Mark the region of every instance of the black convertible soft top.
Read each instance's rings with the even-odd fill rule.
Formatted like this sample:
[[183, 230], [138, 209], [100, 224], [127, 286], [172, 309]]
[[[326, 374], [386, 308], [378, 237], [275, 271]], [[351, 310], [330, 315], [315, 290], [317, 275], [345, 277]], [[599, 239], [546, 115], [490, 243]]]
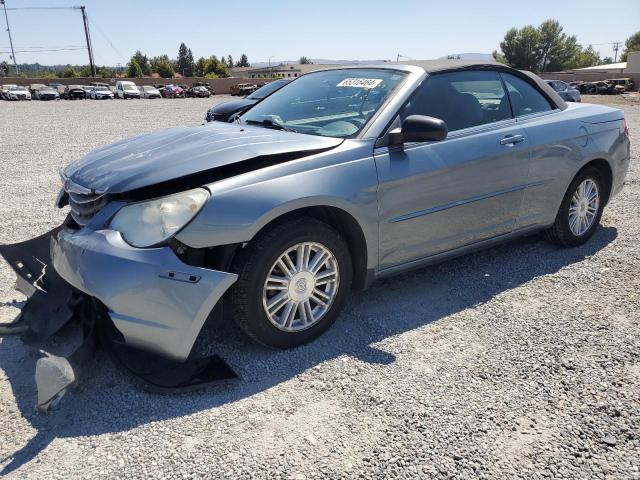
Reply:
[[566, 102], [543, 80], [532, 72], [518, 70], [497, 62], [462, 60], [439, 59], [435, 60], [412, 60], [396, 62], [391, 62], [385, 65], [393, 64], [417, 66], [424, 69], [429, 74], [434, 74], [446, 72], [473, 69], [487, 69], [507, 72], [520, 77], [535, 85], [537, 89], [542, 91], [547, 97], [558, 109], [563, 110], [567, 108]]

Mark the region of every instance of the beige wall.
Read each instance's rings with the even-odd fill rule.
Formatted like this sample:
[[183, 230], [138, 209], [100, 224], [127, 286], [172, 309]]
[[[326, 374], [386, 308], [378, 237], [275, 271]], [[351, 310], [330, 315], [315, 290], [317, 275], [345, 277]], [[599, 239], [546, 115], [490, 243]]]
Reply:
[[632, 73], [636, 73], [640, 74], [640, 52], [629, 52], [627, 60], [627, 67], [624, 72]]
[[35, 83], [45, 84], [54, 83], [59, 83], [65, 85], [88, 85], [92, 82], [100, 82], [112, 85], [115, 85], [116, 81], [132, 81], [138, 86], [158, 84], [184, 84], [190, 86], [199, 81], [206, 82], [212, 86], [217, 94], [228, 94], [232, 85], [243, 83], [253, 83], [261, 85], [271, 80], [261, 80], [235, 77], [229, 78], [209, 79], [205, 78], [189, 77], [177, 79], [168, 79], [147, 77], [141, 78], [118, 78], [110, 79], [92, 78], [88, 77], [84, 78], [57, 78], [53, 79], [10, 77], [0, 77], [0, 84], [13, 84], [25, 86]]

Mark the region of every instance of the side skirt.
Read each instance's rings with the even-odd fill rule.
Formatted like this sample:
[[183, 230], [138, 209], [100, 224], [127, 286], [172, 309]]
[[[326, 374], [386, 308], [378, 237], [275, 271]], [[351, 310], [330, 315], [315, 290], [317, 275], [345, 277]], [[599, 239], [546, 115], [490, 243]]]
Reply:
[[375, 277], [376, 279], [383, 278], [420, 268], [435, 264], [497, 245], [507, 241], [543, 230], [545, 228], [538, 225], [521, 228], [515, 231], [503, 234], [470, 244], [451, 250], [408, 262], [383, 269], [378, 271]]

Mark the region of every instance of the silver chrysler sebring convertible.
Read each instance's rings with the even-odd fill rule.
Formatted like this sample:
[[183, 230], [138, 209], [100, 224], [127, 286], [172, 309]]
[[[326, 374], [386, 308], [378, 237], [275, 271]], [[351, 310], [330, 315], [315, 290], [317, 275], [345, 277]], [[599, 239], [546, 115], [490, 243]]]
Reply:
[[56, 205], [71, 208], [64, 225], [34, 240], [0, 248], [18, 275], [17, 286], [31, 297], [14, 326], [27, 337], [51, 333], [78, 313], [78, 298], [91, 299], [104, 313], [101, 317], [114, 328], [119, 343], [178, 361], [186, 361], [207, 318], [222, 311], [223, 303], [241, 328], [255, 341], [277, 348], [295, 347], [320, 336], [335, 320], [351, 288], [364, 289], [375, 279], [436, 262], [518, 236], [542, 230], [550, 241], [569, 247], [585, 243], [595, 232], [606, 203], [621, 189], [630, 159], [629, 135], [622, 111], [602, 105], [566, 104], [546, 83], [534, 75], [501, 65], [449, 61], [390, 63], [368, 67], [341, 67], [304, 74], [230, 122], [160, 131], [106, 146], [69, 165], [61, 173], [63, 185]]

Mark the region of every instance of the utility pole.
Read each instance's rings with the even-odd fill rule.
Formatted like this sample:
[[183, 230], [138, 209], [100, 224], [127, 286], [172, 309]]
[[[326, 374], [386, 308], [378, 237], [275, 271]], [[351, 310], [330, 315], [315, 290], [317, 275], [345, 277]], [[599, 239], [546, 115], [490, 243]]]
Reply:
[[9, 24], [6, 7], [5, 0], [0, 0], [0, 3], [3, 5], [7, 28], [6, 30], [8, 33], [12, 55], [13, 62], [16, 73], [16, 74], [20, 73], [18, 68], [11, 36]]
[[92, 77], [96, 77], [96, 72], [94, 62], [92, 49], [89, 31], [88, 20], [85, 10], [85, 6], [80, 6], [81, 14], [82, 12], [83, 22], [89, 57], [90, 66]]
[[614, 59], [614, 63], [618, 62], [617, 61], [617, 57], [619, 49], [622, 45], [622, 42], [612, 42], [612, 48], [615, 53]]

